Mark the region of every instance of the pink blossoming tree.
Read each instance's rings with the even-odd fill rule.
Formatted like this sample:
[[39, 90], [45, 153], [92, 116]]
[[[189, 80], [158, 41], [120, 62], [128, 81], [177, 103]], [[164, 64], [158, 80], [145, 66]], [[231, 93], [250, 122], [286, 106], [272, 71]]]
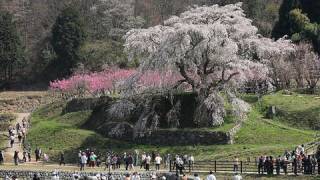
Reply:
[[[97, 96], [101, 95], [112, 94], [120, 94], [123, 89], [123, 84], [127, 82], [127, 80], [137, 75], [139, 73], [133, 69], [125, 70], [127, 69], [118, 69], [108, 69], [102, 72], [98, 72], [86, 74], [78, 74], [71, 77], [67, 79], [57, 80], [50, 83], [50, 89], [63, 94], [66, 98], [84, 96], [89, 94]], [[140, 75], [137, 80], [134, 84], [134, 88], [137, 93], [140, 93], [147, 90], [169, 88], [177, 83], [181, 78], [179, 74], [175, 74], [168, 72], [151, 71], [147, 71]]]

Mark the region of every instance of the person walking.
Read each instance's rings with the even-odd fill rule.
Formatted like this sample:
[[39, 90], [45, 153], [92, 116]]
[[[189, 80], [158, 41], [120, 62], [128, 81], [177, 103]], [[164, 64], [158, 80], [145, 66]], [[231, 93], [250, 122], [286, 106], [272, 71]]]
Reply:
[[156, 157], [155, 157], [156, 171], [159, 171], [160, 170], [160, 166], [162, 159], [158, 153]]
[[79, 150], [78, 155], [78, 166], [80, 167], [81, 166], [81, 162], [82, 152], [83, 151]]
[[84, 168], [87, 163], [88, 157], [87, 159], [86, 153], [83, 152], [81, 156], [81, 162], [80, 167], [80, 171], [84, 171], [86, 169]]
[[10, 147], [13, 148], [15, 138], [14, 134], [11, 134], [10, 138], [9, 136]]
[[28, 161], [31, 162], [31, 148], [29, 148], [27, 152], [28, 156]]
[[281, 166], [285, 175], [287, 175], [288, 161], [286, 157], [283, 157], [281, 160]]
[[62, 163], [65, 167], [65, 159], [64, 154], [62, 151], [60, 154], [60, 160], [59, 164], [61, 167]]
[[275, 162], [276, 170], [276, 174], [279, 175], [280, 175], [281, 164], [281, 160], [280, 157], [281, 159], [280, 155], [276, 160]]
[[185, 174], [183, 174], [181, 180], [188, 180], [188, 176]]
[[116, 164], [115, 169], [121, 169], [121, 162], [122, 164], [121, 160], [122, 161], [120, 156], [119, 155], [115, 155], [114, 157], [116, 161], [116, 162], [115, 166]]
[[269, 160], [270, 162], [270, 174], [273, 175], [274, 173], [274, 161], [272, 156], [271, 155]]
[[49, 161], [49, 155], [45, 153], [43, 155], [43, 164], [50, 162]]
[[94, 152], [91, 152], [89, 159], [90, 159], [89, 167], [90, 167], [94, 168], [95, 166], [97, 156], [96, 156]]
[[235, 156], [234, 161], [234, 165], [233, 170], [234, 172], [238, 172], [239, 168], [239, 158]]
[[131, 177], [131, 180], [140, 180], [141, 179], [139, 174], [136, 172], [135, 171]]
[[141, 156], [141, 160], [140, 169], [142, 169], [142, 166], [145, 170], [147, 168], [145, 167], [146, 161], [146, 154], [144, 151], [143, 154]]
[[40, 178], [38, 174], [36, 173], [34, 173], [33, 178], [32, 180], [40, 180]]
[[146, 159], [146, 166], [145, 164], [146, 168], [146, 171], [149, 171], [150, 169], [151, 159], [150, 155], [147, 155], [145, 161]]
[[292, 164], [293, 168], [293, 172], [296, 176], [297, 175], [298, 169], [298, 165], [297, 158], [296, 156], [293, 160]]
[[320, 174], [320, 155], [318, 155], [317, 158], [318, 172], [319, 176]]
[[26, 163], [27, 161], [27, 152], [25, 150], [23, 153], [23, 162]]
[[200, 176], [196, 173], [195, 175], [194, 173], [194, 180], [201, 180]]
[[188, 157], [189, 169], [192, 170], [193, 170], [194, 164], [194, 156], [192, 155]]
[[181, 157], [178, 157], [177, 160], [177, 170], [176, 171], [180, 170], [179, 171], [179, 174], [183, 174], [184, 164], [184, 163]]
[[18, 134], [18, 138], [20, 145], [22, 142], [22, 138], [23, 136], [21, 131], [19, 131]]
[[36, 161], [37, 163], [40, 159], [40, 149], [37, 147], [35, 150]]
[[110, 154], [108, 153], [107, 153], [105, 161], [105, 166], [104, 170], [105, 172], [108, 168], [110, 170], [111, 169], [112, 159]]
[[0, 152], [0, 164], [3, 164], [4, 160], [4, 155], [1, 149]]
[[14, 164], [17, 166], [19, 163], [19, 152], [18, 151], [14, 151], [14, 157], [13, 155], [14, 160]]
[[237, 173], [232, 177], [232, 180], [243, 180], [242, 176]]
[[133, 166], [134, 162], [134, 159], [132, 155], [130, 153], [127, 158], [128, 164], [128, 169], [130, 170], [134, 170], [134, 164]]
[[313, 155], [311, 160], [312, 162], [312, 174], [316, 174], [316, 169], [317, 161], [315, 157], [315, 155]]
[[210, 171], [208, 176], [207, 176], [206, 180], [216, 180], [216, 178], [212, 171]]
[[17, 123], [16, 126], [16, 131], [17, 135], [20, 130], [20, 127], [21, 129], [20, 123]]
[[165, 160], [165, 168], [166, 168], [170, 167], [171, 159], [171, 155], [169, 154], [167, 154]]
[[262, 155], [258, 160], [258, 172], [259, 176], [260, 174], [264, 174], [264, 159]]

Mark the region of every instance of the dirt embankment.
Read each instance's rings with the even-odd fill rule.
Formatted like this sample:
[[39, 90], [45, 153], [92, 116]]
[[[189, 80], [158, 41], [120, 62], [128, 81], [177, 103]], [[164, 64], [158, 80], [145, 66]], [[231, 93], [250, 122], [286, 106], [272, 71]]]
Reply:
[[47, 93], [48, 92], [42, 91], [33, 91], [21, 92], [12, 91], [8, 92], [1, 92], [0, 95], [0, 113], [27, 113], [31, 112], [41, 105], [44, 104], [48, 102]]

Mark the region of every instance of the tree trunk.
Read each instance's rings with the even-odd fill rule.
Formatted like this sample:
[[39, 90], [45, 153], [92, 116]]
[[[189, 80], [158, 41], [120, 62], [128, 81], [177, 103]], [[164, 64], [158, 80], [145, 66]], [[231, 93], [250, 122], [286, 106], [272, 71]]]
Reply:
[[219, 92], [214, 92], [209, 94], [208, 90], [204, 89], [200, 89], [200, 91], [198, 92], [196, 113], [195, 114], [194, 120], [195, 124], [199, 127], [212, 127], [221, 125], [224, 121], [225, 112], [224, 105], [224, 101], [222, 97], [217, 93]]

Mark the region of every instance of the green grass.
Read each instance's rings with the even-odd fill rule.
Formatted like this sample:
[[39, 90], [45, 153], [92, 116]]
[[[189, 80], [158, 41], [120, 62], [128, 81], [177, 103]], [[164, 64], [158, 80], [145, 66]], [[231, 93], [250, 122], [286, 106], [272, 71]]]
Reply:
[[[136, 149], [147, 152], [156, 151], [163, 154], [169, 153], [174, 154], [193, 154], [197, 160], [221, 160], [232, 159], [235, 155], [246, 161], [247, 157], [257, 157], [261, 155], [280, 155], [286, 150], [292, 150], [295, 146], [312, 141], [317, 131], [300, 129], [293, 126], [287, 125], [286, 121], [281, 119], [275, 120], [265, 119], [263, 114], [256, 105], [257, 98], [252, 95], [247, 95], [242, 98], [253, 104], [253, 110], [248, 116], [247, 121], [243, 124], [242, 128], [237, 134], [235, 140], [236, 143], [232, 145], [212, 145], [208, 146], [204, 145], [192, 146], [155, 146], [135, 144], [122, 141], [118, 141], [103, 137], [96, 132], [82, 129], [81, 128], [91, 114], [91, 111], [84, 111], [62, 114], [64, 103], [59, 102], [41, 108], [32, 115], [32, 120], [33, 126], [29, 134], [28, 139], [33, 147], [40, 146], [46, 152], [55, 158], [58, 156], [59, 152], [63, 151], [68, 155], [70, 163], [75, 160], [78, 149], [85, 149], [89, 147], [96, 149], [101, 152], [104, 152], [110, 148], [115, 151], [122, 152], [131, 152]], [[216, 128], [203, 128], [198, 130], [213, 130], [226, 131], [232, 127], [234, 123], [231, 117], [223, 126]], [[263, 98], [264, 102], [270, 102], [273, 98], [280, 103], [272, 94]], [[283, 102], [282, 107], [288, 107], [293, 108], [289, 100]], [[310, 100], [311, 97], [307, 96], [305, 97]], [[185, 129], [188, 130], [196, 130], [194, 129]], [[309, 107], [313, 107], [311, 104]]]
[[274, 120], [285, 123], [291, 126], [307, 129], [320, 129], [320, 98], [319, 96], [299, 94], [288, 95], [284, 95], [280, 92], [270, 95], [264, 97], [262, 101], [262, 108], [266, 113], [268, 106], [276, 106], [277, 110], [277, 116]]
[[240, 144], [292, 144], [293, 141], [296, 144], [298, 144], [307, 142], [312, 141], [315, 134], [314, 131], [308, 130], [301, 130], [290, 127], [287, 126], [278, 122], [274, 122], [268, 119], [264, 119], [262, 115], [254, 108], [249, 115], [247, 121], [243, 125], [241, 129], [236, 136], [236, 142]]
[[32, 128], [28, 135], [28, 141], [32, 146], [34, 148], [39, 146], [54, 159], [57, 159], [59, 153], [63, 151], [67, 153], [66, 160], [74, 160], [78, 150], [94, 146], [95, 143], [97, 147], [102, 149], [107, 142], [111, 143], [110, 139], [104, 138], [93, 131], [84, 130], [80, 128], [82, 125], [88, 118], [91, 112], [89, 111], [83, 111], [66, 114], [61, 114], [63, 107], [63, 103], [57, 102], [46, 106], [33, 113], [32, 118]]

